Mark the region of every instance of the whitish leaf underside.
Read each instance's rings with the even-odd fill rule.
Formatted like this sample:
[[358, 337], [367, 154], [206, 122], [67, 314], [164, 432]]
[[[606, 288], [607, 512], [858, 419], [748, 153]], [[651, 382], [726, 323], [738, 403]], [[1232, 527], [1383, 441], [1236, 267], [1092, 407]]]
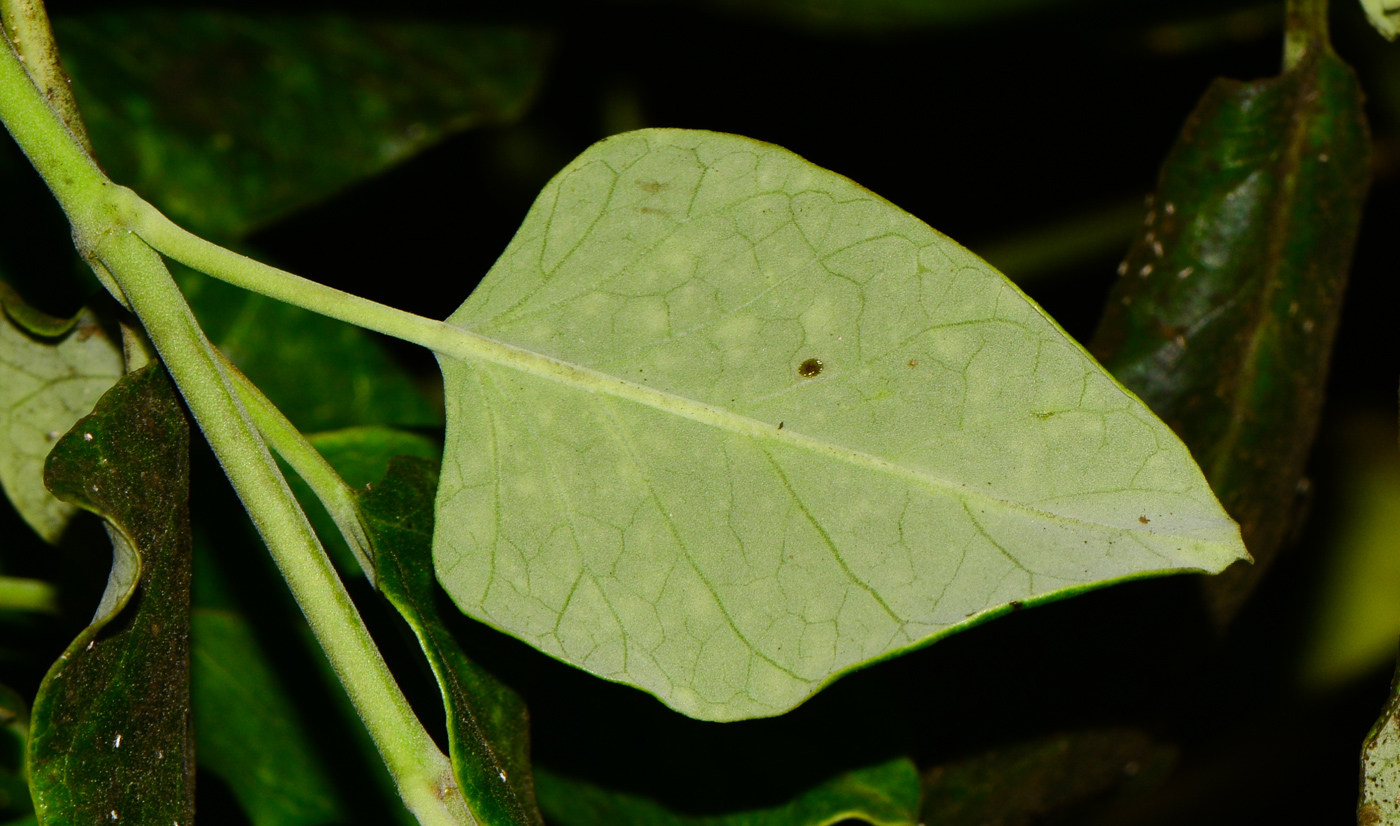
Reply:
[[[842, 673], [932, 640], [1001, 610], [1123, 578], [1179, 570], [1217, 571], [1245, 554], [1237, 533], [1179, 440], [1004, 277], [953, 241], [848, 180], [777, 147], [735, 136], [683, 130], [650, 130], [613, 137], [589, 149], [548, 184], [506, 252], [450, 323], [571, 369], [529, 371], [442, 357], [449, 422], [433, 552], [440, 581], [463, 611], [601, 677], [637, 686], [694, 718], [725, 720], [782, 714]], [[614, 383], [570, 379], [572, 366]]]

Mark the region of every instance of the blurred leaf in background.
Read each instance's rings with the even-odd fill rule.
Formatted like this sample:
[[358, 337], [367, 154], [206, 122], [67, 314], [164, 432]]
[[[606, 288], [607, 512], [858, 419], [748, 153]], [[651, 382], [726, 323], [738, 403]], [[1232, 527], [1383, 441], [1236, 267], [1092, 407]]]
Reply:
[[[855, 32], [867, 35], [881, 35], [923, 28], [942, 28], [994, 22], [1009, 17], [1083, 4], [1086, 0], [687, 0], [693, 5], [712, 8], [731, 14], [761, 18], [822, 34]], [[619, 0], [640, 5], [656, 0]]]
[[655, 801], [633, 794], [609, 790], [582, 781], [567, 778], [537, 767], [537, 782], [541, 808], [558, 826], [825, 826], [849, 820], [884, 826], [913, 826], [919, 822], [920, 790], [918, 772], [911, 760], [900, 758], [882, 764], [845, 773], [811, 789], [782, 806], [720, 815], [692, 815], [671, 811]]
[[56, 18], [56, 34], [98, 157], [116, 181], [132, 187], [174, 219], [197, 233], [234, 238], [333, 194], [359, 179], [383, 170], [452, 133], [484, 124], [511, 122], [527, 108], [542, 79], [551, 38], [530, 30], [422, 21], [370, 21], [339, 15], [254, 15], [215, 11], [174, 11], [163, 9]]
[[1338, 454], [1332, 458], [1346, 473], [1333, 495], [1340, 509], [1335, 533], [1327, 537], [1321, 559], [1325, 560], [1312, 634], [1302, 660], [1302, 679], [1309, 688], [1322, 689], [1336, 688], [1374, 671], [1394, 659], [1400, 634], [1400, 499], [1400, 452], [1396, 448], [1396, 434], [1393, 420], [1354, 414], [1336, 436]]

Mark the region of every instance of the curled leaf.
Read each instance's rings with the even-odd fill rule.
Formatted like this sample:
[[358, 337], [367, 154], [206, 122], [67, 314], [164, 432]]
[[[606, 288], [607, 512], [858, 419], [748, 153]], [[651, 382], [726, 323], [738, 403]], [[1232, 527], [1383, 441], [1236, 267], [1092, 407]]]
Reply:
[[28, 750], [28, 767], [39, 823], [48, 826], [124, 821], [145, 824], [190, 823], [193, 815], [193, 750], [189, 698], [189, 610], [190, 536], [188, 506], [188, 425], [171, 381], [158, 362], [122, 379], [54, 447], [45, 466], [45, 483], [61, 499], [103, 517], [114, 546], [114, 564], [105, 595], [91, 624], [74, 640], [44, 678], [34, 704]]
[[437, 588], [432, 561], [433, 501], [438, 479], [436, 462], [408, 456], [391, 459], [385, 479], [359, 494], [361, 513], [374, 550], [377, 586], [413, 629], [436, 676], [444, 700], [454, 776], [473, 815], [486, 826], [529, 826], [543, 823], [535, 802], [534, 777], [529, 758], [529, 726], [525, 704], [513, 691], [467, 657], [441, 620], [436, 606]]

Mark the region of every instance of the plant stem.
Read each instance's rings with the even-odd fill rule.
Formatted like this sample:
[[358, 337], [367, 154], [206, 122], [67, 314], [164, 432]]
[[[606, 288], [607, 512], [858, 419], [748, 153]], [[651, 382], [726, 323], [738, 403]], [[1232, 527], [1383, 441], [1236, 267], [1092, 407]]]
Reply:
[[353, 492], [335, 470], [316, 449], [255, 385], [223, 356], [219, 354], [221, 364], [253, 421], [266, 441], [296, 472], [308, 485], [324, 505], [354, 554], [363, 571], [373, 584], [374, 570], [369, 551], [369, 540], [360, 522]]
[[58, 613], [57, 589], [50, 583], [39, 580], [9, 577], [0, 577], [0, 610], [23, 611], [54, 614]]
[[230, 380], [158, 254], [122, 224], [123, 209], [134, 195], [108, 181], [31, 81], [8, 42], [0, 48], [0, 118], [53, 191], [73, 225], [75, 243], [111, 292], [135, 311], [267, 545], [389, 769], [409, 810], [426, 826], [458, 826], [474, 822], [453, 780], [451, 766], [413, 713], [289, 488], [238, 398]]
[[1330, 48], [1330, 43], [1327, 0], [1287, 0], [1285, 24], [1284, 59], [1284, 70], [1294, 69], [1311, 51]]
[[4, 31], [16, 50], [28, 73], [47, 101], [88, 153], [92, 154], [92, 147], [72, 93], [69, 77], [62, 69], [58, 52], [43, 0], [0, 0], [0, 12], [5, 22]]

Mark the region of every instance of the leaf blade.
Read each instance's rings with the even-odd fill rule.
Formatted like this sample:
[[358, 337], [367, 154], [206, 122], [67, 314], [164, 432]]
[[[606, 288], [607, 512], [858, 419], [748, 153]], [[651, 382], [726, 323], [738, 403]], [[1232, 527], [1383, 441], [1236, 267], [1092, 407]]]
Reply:
[[[104, 517], [114, 546], [114, 569], [96, 616], [45, 676], [34, 704], [28, 750], [30, 780], [40, 824], [107, 822], [123, 816], [141, 822], [189, 821], [193, 814], [193, 751], [189, 699], [189, 610], [190, 538], [188, 503], [189, 428], [172, 383], [158, 362], [123, 379], [99, 401], [95, 409], [57, 443], [45, 466], [45, 481], [57, 496]], [[112, 623], [123, 611], [130, 614], [128, 622]]]
[[498, 264], [449, 322], [484, 338], [476, 362], [440, 356], [447, 391], [448, 433], [434, 552], [439, 578], [462, 610], [587, 671], [646, 689], [675, 709], [707, 720], [781, 714], [840, 675], [1015, 607], [1111, 580], [1187, 568], [1218, 570], [1243, 554], [1237, 533], [1176, 438], [1003, 277], [948, 239], [851, 182], [769, 144], [712, 133], [649, 129], [596, 144], [549, 184]]
[[58, 500], [43, 485], [43, 462], [58, 436], [69, 429], [124, 373], [120, 347], [108, 337], [91, 311], [86, 309], [70, 320], [53, 319], [27, 306], [9, 286], [0, 281], [0, 486], [26, 522], [48, 543], [56, 542], [77, 508]]

